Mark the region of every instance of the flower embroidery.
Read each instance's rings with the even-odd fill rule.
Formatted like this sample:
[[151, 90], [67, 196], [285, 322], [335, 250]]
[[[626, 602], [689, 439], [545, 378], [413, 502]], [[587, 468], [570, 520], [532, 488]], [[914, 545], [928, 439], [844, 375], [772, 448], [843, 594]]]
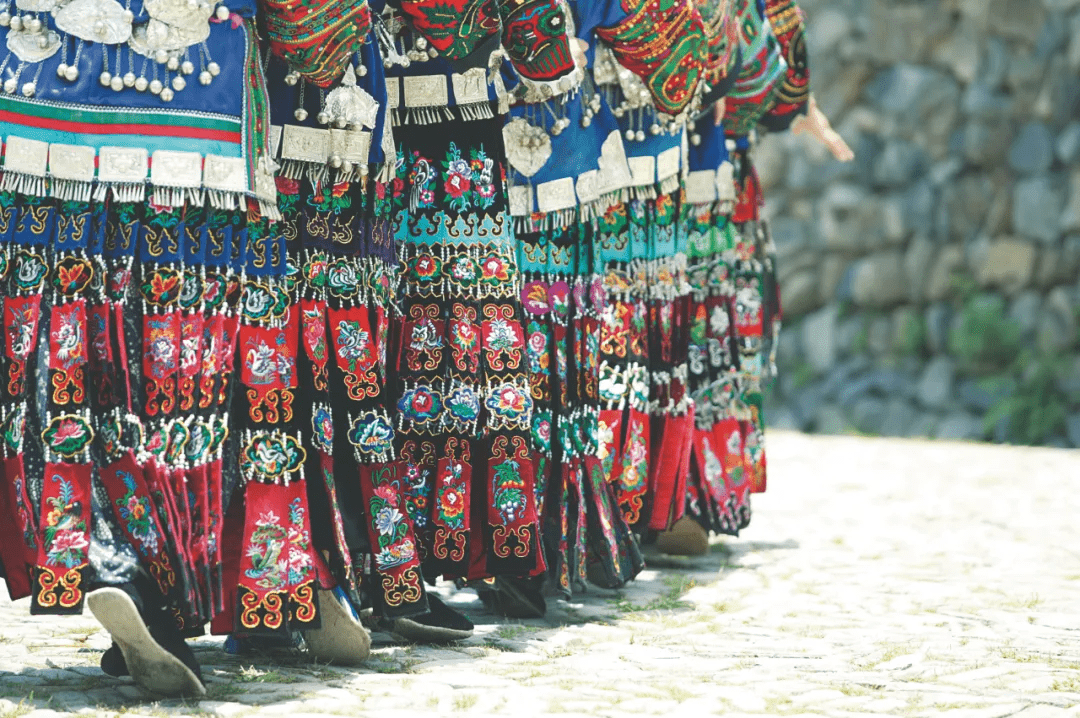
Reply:
[[351, 427], [348, 436], [351, 444], [361, 453], [379, 456], [389, 452], [392, 447], [394, 435], [393, 429], [387, 419], [374, 412], [368, 412], [355, 420]]
[[422, 423], [436, 419], [442, 410], [442, 401], [440, 396], [429, 388], [421, 386], [405, 391], [398, 403], [398, 410], [402, 412], [405, 418], [415, 422]]
[[510, 273], [508, 264], [502, 257], [497, 254], [490, 254], [481, 260], [482, 278], [483, 281], [491, 283], [503, 283], [510, 280]]
[[506, 319], [498, 319], [491, 322], [488, 327], [487, 344], [488, 349], [494, 351], [508, 351], [514, 348], [517, 343], [517, 335], [513, 326]]
[[508, 420], [515, 421], [532, 409], [532, 400], [528, 395], [513, 384], [504, 384], [495, 388], [485, 403], [487, 408], [496, 415]]
[[349, 368], [349, 372], [355, 372], [358, 368], [366, 368], [373, 363], [373, 355], [369, 332], [363, 329], [358, 321], [340, 320], [337, 329], [338, 336], [337, 347], [338, 356]]

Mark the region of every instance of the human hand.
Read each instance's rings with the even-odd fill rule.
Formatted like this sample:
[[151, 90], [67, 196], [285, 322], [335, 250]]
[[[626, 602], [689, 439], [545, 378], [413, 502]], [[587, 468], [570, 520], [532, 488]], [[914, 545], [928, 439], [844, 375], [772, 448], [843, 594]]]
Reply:
[[792, 131], [794, 135], [808, 134], [828, 149], [835, 158], [842, 162], [851, 162], [854, 158], [854, 153], [846, 142], [832, 127], [827, 117], [818, 107], [815, 99], [811, 96], [808, 105], [807, 114], [799, 117], [792, 123]]

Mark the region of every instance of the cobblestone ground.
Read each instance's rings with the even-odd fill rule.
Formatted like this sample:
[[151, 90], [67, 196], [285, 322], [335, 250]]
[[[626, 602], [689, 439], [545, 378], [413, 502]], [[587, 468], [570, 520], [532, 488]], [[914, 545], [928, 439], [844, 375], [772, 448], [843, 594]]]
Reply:
[[201, 702], [155, 701], [129, 682], [103, 677], [96, 665], [108, 641], [89, 618], [28, 619], [26, 602], [0, 604], [0, 717], [79, 713], [158, 715], [317, 715], [575, 714], [588, 716], [746, 714], [1025, 716], [1080, 715], [1080, 452], [771, 433], [770, 492], [756, 499], [754, 525], [739, 539], [715, 543], [709, 556], [691, 561], [655, 559], [651, 570], [622, 592], [594, 591], [578, 602], [553, 606], [547, 621], [499, 622], [485, 614], [472, 591], [449, 596], [479, 622], [476, 637], [454, 648], [397, 646], [376, 633], [377, 648], [366, 670], [349, 670], [295, 660], [257, 661], [225, 657], [216, 638], [196, 642], [210, 696]]

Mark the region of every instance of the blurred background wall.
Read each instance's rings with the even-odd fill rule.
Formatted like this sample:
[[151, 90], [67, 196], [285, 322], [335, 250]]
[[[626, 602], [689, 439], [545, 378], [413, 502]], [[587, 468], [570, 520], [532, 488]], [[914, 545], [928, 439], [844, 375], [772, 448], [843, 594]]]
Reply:
[[1080, 447], [1080, 0], [801, 0], [808, 17], [813, 88], [820, 105], [858, 154], [855, 163], [839, 165], [803, 138], [780, 135], [765, 138], [756, 156], [777, 245], [785, 318], [779, 357], [780, 377], [770, 391], [768, 425], [829, 433], [854, 432]]

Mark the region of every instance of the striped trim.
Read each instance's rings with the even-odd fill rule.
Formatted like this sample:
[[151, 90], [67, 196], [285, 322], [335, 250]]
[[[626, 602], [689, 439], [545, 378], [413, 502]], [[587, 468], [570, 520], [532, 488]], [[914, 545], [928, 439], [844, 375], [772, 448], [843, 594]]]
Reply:
[[242, 140], [242, 123], [240, 119], [202, 113], [149, 109], [132, 110], [128, 108], [118, 109], [23, 100], [0, 94], [0, 122], [29, 130], [31, 134], [36, 130], [66, 133], [72, 135], [129, 135], [213, 141], [239, 145]]

